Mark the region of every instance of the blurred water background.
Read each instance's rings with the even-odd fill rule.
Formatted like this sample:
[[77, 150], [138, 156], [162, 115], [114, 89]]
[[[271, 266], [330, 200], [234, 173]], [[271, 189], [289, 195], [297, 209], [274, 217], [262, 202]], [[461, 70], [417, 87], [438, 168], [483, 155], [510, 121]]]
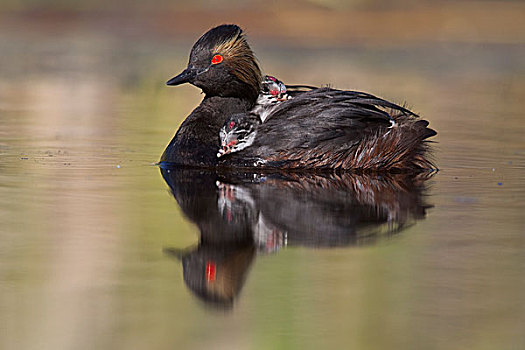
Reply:
[[[222, 349], [296, 349], [343, 348], [368, 349], [516, 349], [525, 348], [525, 140], [525, 2], [517, 1], [334, 1], [129, 1], [3, 0], [0, 7], [0, 349]], [[209, 309], [184, 284], [182, 265], [163, 251], [167, 248], [197, 246], [200, 230], [184, 216], [155, 164], [179, 125], [203, 96], [192, 86], [168, 88], [163, 83], [184, 68], [193, 42], [208, 29], [221, 23], [236, 23], [245, 28], [263, 69], [287, 83], [334, 86], [343, 89], [362, 90], [409, 106], [425, 117], [438, 132], [433, 154], [441, 171], [429, 181], [427, 216], [397, 235], [369, 244], [330, 249], [292, 246], [255, 257], [233, 307], [226, 310]]]

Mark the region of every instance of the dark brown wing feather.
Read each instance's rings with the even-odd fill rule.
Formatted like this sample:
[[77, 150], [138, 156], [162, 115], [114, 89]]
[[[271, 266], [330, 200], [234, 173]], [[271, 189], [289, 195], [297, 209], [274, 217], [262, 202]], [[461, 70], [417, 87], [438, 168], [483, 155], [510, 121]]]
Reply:
[[[343, 91], [324, 88], [303, 93], [292, 99], [278, 105], [265, 122], [259, 126], [257, 138], [252, 146], [226, 160], [227, 163], [249, 165], [253, 160], [261, 159], [265, 162], [262, 166], [284, 168], [318, 168], [380, 170], [433, 168], [432, 164], [426, 157], [427, 148], [423, 140], [436, 134], [434, 130], [427, 128], [428, 123], [407, 109], [369, 94], [351, 91]], [[393, 120], [396, 124], [391, 127]]]

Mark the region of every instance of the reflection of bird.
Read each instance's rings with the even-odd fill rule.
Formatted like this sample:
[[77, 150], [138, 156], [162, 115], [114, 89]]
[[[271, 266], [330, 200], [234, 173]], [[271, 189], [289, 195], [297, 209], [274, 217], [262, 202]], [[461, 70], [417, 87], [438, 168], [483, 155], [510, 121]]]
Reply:
[[218, 203], [219, 212], [226, 221], [231, 223], [242, 218], [249, 218], [254, 243], [260, 251], [268, 253], [277, 251], [284, 245], [286, 245], [286, 233], [279, 230], [279, 229], [268, 223], [263, 214], [258, 211], [256, 203], [256, 198], [254, 198], [252, 190], [248, 187], [229, 184], [217, 181], [217, 185], [219, 190]]
[[258, 127], [252, 143], [243, 149], [217, 159], [219, 131], [229, 117], [238, 113], [248, 113], [255, 105], [261, 89], [262, 76], [255, 57], [240, 28], [235, 25], [222, 25], [207, 32], [196, 42], [191, 52], [188, 67], [182, 73], [168, 81], [167, 85], [177, 85], [188, 82], [202, 89], [206, 96], [202, 102], [183, 123], [162, 157], [162, 161], [197, 166], [253, 167], [282, 168], [309, 168], [387, 170], [428, 169], [434, 167], [426, 157], [427, 149], [426, 139], [436, 134], [432, 129], [427, 128], [427, 122], [405, 108], [366, 93], [322, 88], [304, 92], [290, 99], [277, 104]]
[[250, 224], [257, 219], [255, 219], [257, 212], [255, 203], [249, 192], [245, 188], [238, 186], [224, 184], [217, 180], [218, 194], [218, 209], [225, 221], [229, 223], [233, 223], [237, 222], [241, 219], [248, 224]]
[[216, 306], [231, 307], [235, 298], [243, 286], [246, 275], [255, 255], [255, 248], [249, 241], [245, 244], [228, 246], [226, 245], [210, 246], [201, 246], [194, 250], [180, 250], [171, 248], [163, 250], [168, 254], [177, 258], [182, 261], [184, 278], [187, 285], [192, 291], [204, 301]]
[[177, 167], [170, 169], [161, 169], [164, 178], [186, 217], [199, 228], [199, 242], [197, 246], [182, 250], [169, 248], [165, 252], [181, 260], [184, 272], [184, 280], [190, 290], [201, 299], [213, 305], [231, 307], [234, 300], [239, 294], [256, 254], [276, 253], [288, 246], [306, 246], [314, 248], [340, 247], [354, 245], [370, 244], [379, 239], [400, 232], [405, 228], [424, 218], [427, 206], [423, 201], [425, 174], [396, 174], [368, 175], [345, 172], [340, 174], [326, 173], [277, 172], [261, 174], [252, 172], [196, 169]]

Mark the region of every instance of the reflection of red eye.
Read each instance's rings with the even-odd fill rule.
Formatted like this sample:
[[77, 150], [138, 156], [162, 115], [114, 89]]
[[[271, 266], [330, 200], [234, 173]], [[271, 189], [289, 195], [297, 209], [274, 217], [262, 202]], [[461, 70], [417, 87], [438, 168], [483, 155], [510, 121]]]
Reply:
[[216, 277], [216, 264], [212, 261], [208, 261], [206, 265], [206, 280], [211, 283], [215, 281]]
[[218, 55], [213, 56], [212, 60], [211, 61], [212, 64], [218, 64], [222, 62], [223, 61], [223, 57], [222, 56], [217, 54]]
[[235, 122], [231, 121], [229, 124], [229, 129], [233, 128], [235, 124]]

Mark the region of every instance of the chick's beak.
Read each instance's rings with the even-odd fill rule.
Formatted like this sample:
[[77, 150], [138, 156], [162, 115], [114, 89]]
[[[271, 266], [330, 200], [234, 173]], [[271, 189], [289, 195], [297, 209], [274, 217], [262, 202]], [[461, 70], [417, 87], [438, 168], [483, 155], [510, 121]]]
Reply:
[[182, 84], [190, 82], [195, 77], [196, 73], [196, 71], [189, 68], [188, 68], [183, 71], [183, 72], [167, 81], [166, 84], [169, 86], [173, 86]]

